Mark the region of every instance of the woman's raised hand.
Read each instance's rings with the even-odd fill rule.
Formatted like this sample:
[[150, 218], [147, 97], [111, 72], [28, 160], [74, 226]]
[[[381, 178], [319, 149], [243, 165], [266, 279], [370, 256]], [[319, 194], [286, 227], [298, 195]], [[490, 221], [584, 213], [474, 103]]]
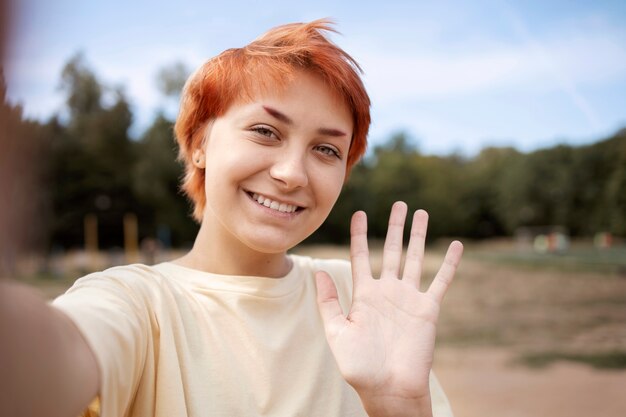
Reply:
[[433, 357], [437, 321], [441, 302], [453, 278], [463, 252], [463, 245], [457, 241], [451, 242], [442, 265], [427, 291], [419, 291], [428, 218], [426, 211], [418, 210], [414, 214], [404, 268], [401, 276], [402, 242], [407, 206], [404, 202], [396, 202], [392, 208], [383, 253], [383, 261], [380, 279], [374, 279], [370, 268], [367, 238], [367, 219], [364, 211], [353, 214], [351, 226], [351, 256], [353, 283], [353, 298], [349, 314], [345, 316], [339, 304], [336, 289], [330, 277], [324, 272], [317, 272], [318, 303], [327, 339], [343, 377], [355, 388], [370, 416], [394, 415], [431, 416], [429, 380]]

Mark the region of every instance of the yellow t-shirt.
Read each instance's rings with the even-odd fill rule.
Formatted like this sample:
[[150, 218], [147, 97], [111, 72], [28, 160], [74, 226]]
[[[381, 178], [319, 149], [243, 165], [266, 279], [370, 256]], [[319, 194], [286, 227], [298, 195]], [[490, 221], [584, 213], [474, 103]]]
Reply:
[[[355, 391], [342, 378], [325, 339], [322, 321], [317, 308], [314, 271], [326, 270], [337, 284], [341, 306], [347, 311], [350, 304], [351, 284], [350, 263], [338, 260], [318, 260], [290, 254], [294, 267], [284, 278], [271, 278], [217, 275], [166, 263], [154, 266], [134, 265], [113, 268], [81, 278], [68, 292], [53, 301], [53, 305], [69, 315], [83, 334], [96, 356], [101, 375], [100, 412], [101, 417], [142, 416], [168, 417], [233, 416], [302, 416], [337, 417], [366, 415]], [[452, 416], [448, 402], [437, 380], [431, 375], [431, 390], [434, 415], [438, 417]]]

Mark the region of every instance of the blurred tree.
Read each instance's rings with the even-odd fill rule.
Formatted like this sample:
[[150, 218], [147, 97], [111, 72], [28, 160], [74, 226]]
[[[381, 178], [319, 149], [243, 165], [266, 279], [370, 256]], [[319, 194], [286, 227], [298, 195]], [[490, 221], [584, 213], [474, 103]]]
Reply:
[[[100, 247], [123, 246], [122, 218], [126, 212], [139, 212], [140, 208], [132, 190], [131, 172], [135, 159], [135, 145], [128, 136], [128, 130], [132, 121], [129, 105], [122, 90], [105, 88], [88, 67], [82, 55], [78, 54], [65, 65], [61, 78], [61, 87], [66, 96], [66, 106], [69, 116], [68, 122], [62, 123], [56, 116], [46, 125], [54, 149], [51, 167], [51, 183], [55, 221], [52, 225], [52, 240], [64, 246], [80, 246], [83, 241], [83, 219], [86, 214], [93, 213], [98, 216]], [[105, 106], [105, 98], [111, 103]]]
[[521, 154], [513, 148], [495, 148], [491, 147], [483, 150], [474, 158], [468, 162], [463, 180], [467, 187], [463, 196], [461, 205], [466, 212], [467, 218], [465, 233], [468, 237], [485, 238], [504, 235], [507, 231], [506, 223], [510, 220], [506, 212], [510, 209], [506, 202], [510, 192], [497, 185], [502, 179], [503, 172], [515, 164], [515, 161], [521, 159]]
[[[141, 137], [138, 143], [138, 157], [133, 171], [134, 189], [140, 201], [151, 209], [142, 216], [142, 235], [149, 237], [157, 237], [163, 245], [189, 246], [193, 243], [197, 230], [197, 225], [192, 219], [190, 206], [179, 190], [180, 181], [184, 173], [182, 164], [177, 162], [178, 150], [173, 131], [173, 121], [166, 116], [166, 109], [162, 107], [158, 112], [152, 124]], [[158, 89], [166, 99], [171, 99], [172, 103], [163, 103], [166, 108], [175, 101], [176, 106], [189, 71], [183, 63], [175, 62], [160, 69], [157, 74], [156, 83]]]
[[69, 60], [64, 67], [61, 74], [60, 89], [66, 93], [66, 106], [70, 113], [70, 119], [74, 122], [80, 122], [83, 115], [96, 113], [102, 109], [102, 100], [103, 88], [98, 81], [94, 73], [88, 68], [83, 53], [78, 53]]
[[502, 179], [499, 183], [499, 189], [501, 215], [507, 225], [510, 234], [519, 226], [544, 226], [553, 225], [568, 226], [570, 217], [570, 209], [575, 193], [575, 185], [570, 174], [575, 164], [572, 147], [562, 145], [554, 148], [537, 151], [527, 155], [520, 159], [512, 161], [511, 165], [502, 173]]
[[349, 233], [349, 218], [354, 211], [362, 209], [368, 213], [370, 237], [383, 238], [387, 228], [389, 207], [396, 200], [405, 200], [411, 209], [424, 208], [431, 214], [429, 238], [454, 235], [482, 238], [513, 234], [520, 226], [563, 226], [575, 235], [592, 235], [601, 229], [623, 234], [626, 221], [626, 160], [625, 129], [608, 140], [588, 146], [576, 148], [562, 145], [525, 154], [510, 148], [487, 148], [474, 158], [467, 161], [457, 156], [442, 157], [421, 155], [408, 137], [402, 133], [395, 134], [355, 168], [328, 220], [313, 237], [313, 241], [327, 240], [338, 243], [346, 241]]
[[[624, 146], [621, 147], [621, 153], [618, 161], [617, 168], [609, 179], [607, 184], [605, 201], [607, 209], [607, 215], [609, 220], [607, 230], [617, 235], [626, 236], [626, 140], [622, 139]], [[622, 132], [622, 137], [626, 137], [626, 132]]]
[[189, 69], [183, 62], [175, 62], [160, 69], [157, 74], [157, 87], [162, 94], [167, 97], [179, 98], [185, 83], [190, 73]]
[[405, 201], [410, 208], [424, 207], [422, 192], [423, 184], [426, 179], [421, 173], [418, 165], [419, 155], [417, 149], [405, 133], [400, 132], [391, 136], [388, 142], [374, 148], [373, 160], [375, 164], [368, 186], [371, 196], [368, 214], [371, 224], [369, 228], [371, 237], [385, 238], [389, 214], [392, 203], [398, 200]]
[[601, 231], [611, 231], [615, 233], [622, 234], [626, 232], [623, 225], [626, 220], [626, 205], [624, 201], [624, 171], [626, 167], [626, 129], [623, 129], [611, 137], [603, 141], [577, 149], [577, 168], [572, 174], [576, 179], [576, 183], [580, 190], [573, 207], [577, 229], [581, 233], [591, 235]]
[[[363, 162], [354, 167], [353, 172], [328, 220], [314, 237], [338, 243], [345, 242], [349, 236], [349, 219], [355, 210], [365, 210], [368, 214], [368, 231], [371, 238], [383, 239], [386, 233], [390, 208], [394, 201], [401, 200], [406, 202], [411, 210], [423, 208], [431, 213], [430, 231], [429, 238], [462, 233], [467, 226], [467, 213], [460, 208], [462, 199], [467, 193], [462, 179], [465, 162], [455, 156], [446, 158], [420, 155], [413, 141], [405, 134], [401, 132], [392, 135], [388, 141], [375, 148], [372, 156], [367, 157]], [[408, 225], [405, 232], [409, 233]]]
[[133, 182], [134, 190], [144, 206], [150, 209], [143, 213], [142, 220], [142, 235], [160, 238], [165, 245], [171, 244], [178, 246], [191, 244], [197, 231], [197, 226], [190, 216], [191, 208], [179, 191], [179, 185], [183, 172], [183, 167], [177, 161], [177, 148], [173, 139], [173, 123], [160, 113], [138, 143], [138, 156], [136, 164], [133, 170]]
[[470, 213], [464, 205], [468, 191], [468, 184], [465, 179], [467, 170], [466, 163], [463, 159], [453, 155], [448, 157], [426, 156], [419, 157], [415, 163], [418, 170], [418, 175], [422, 180], [422, 186], [418, 201], [414, 202], [413, 208], [423, 208], [430, 213], [429, 232], [432, 240], [443, 236], [451, 236], [468, 235], [475, 222], [469, 220]]

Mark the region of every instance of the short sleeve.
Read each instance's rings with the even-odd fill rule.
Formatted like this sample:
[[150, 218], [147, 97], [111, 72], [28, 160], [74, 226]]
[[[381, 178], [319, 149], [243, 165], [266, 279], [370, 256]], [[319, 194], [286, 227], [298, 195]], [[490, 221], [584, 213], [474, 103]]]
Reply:
[[431, 371], [429, 380], [433, 413], [433, 417], [453, 417], [452, 410], [447, 397], [442, 387], [434, 373]]
[[121, 267], [89, 275], [76, 281], [73, 287], [52, 302], [52, 306], [64, 312], [77, 326], [95, 355], [100, 371], [100, 408], [102, 417], [125, 415], [132, 400], [141, 376], [146, 358], [146, 348], [149, 342], [150, 322], [147, 306], [149, 292], [141, 268]]

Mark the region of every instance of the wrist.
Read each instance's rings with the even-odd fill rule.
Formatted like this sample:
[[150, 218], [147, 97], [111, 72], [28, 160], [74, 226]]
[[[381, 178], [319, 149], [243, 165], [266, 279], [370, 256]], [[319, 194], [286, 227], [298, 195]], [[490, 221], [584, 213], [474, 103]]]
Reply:
[[423, 396], [415, 398], [406, 398], [390, 396], [370, 395], [363, 395], [359, 394], [363, 405], [369, 417], [432, 417], [432, 406], [430, 394], [429, 393]]

